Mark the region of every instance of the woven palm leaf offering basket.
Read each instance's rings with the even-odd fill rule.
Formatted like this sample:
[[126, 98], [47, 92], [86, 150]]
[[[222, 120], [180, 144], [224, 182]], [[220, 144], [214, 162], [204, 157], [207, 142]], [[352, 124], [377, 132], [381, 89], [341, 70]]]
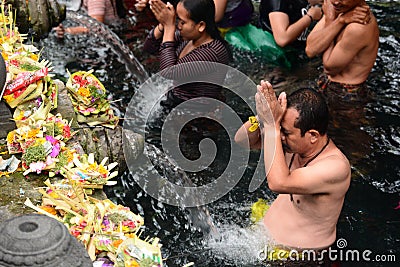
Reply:
[[93, 69], [89, 71], [79, 71], [71, 74], [66, 84], [66, 88], [68, 89], [69, 95], [77, 115], [77, 121], [80, 123], [85, 123], [91, 126], [100, 125], [114, 129], [118, 125], [119, 119], [114, 113], [110, 106], [110, 102], [107, 98], [107, 93], [104, 86], [93, 73]]
[[134, 213], [127, 207], [113, 203], [110, 199], [101, 200], [88, 196], [85, 191], [81, 183], [78, 183], [74, 180], [68, 178], [68, 184], [52, 184], [49, 180], [45, 181], [46, 188], [40, 188], [39, 191], [43, 196], [41, 205], [37, 206], [32, 203], [28, 197], [24, 204], [42, 214], [49, 216], [65, 224], [70, 233], [78, 239], [85, 247], [89, 255], [93, 262], [93, 266], [138, 266], [163, 267], [160, 247], [158, 238], [152, 238], [143, 240], [140, 238], [141, 232], [141, 228], [144, 224], [144, 220], [141, 216]]

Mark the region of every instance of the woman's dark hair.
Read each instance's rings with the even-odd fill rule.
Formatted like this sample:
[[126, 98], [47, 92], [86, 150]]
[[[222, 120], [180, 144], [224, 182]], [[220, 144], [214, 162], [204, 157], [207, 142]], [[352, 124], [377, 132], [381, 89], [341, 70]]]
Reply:
[[206, 30], [209, 35], [214, 39], [224, 40], [221, 37], [215, 21], [215, 5], [213, 0], [181, 0], [180, 2], [183, 4], [184, 8], [188, 11], [190, 19], [191, 19], [196, 23], [203, 21], [206, 23]]
[[321, 94], [316, 91], [312, 89], [306, 88], [302, 88], [297, 90], [291, 94], [287, 97], [287, 108], [293, 108], [299, 112], [299, 116], [295, 122], [294, 126], [301, 130], [301, 136], [304, 136], [307, 131], [312, 129], [318, 131], [322, 135], [326, 134], [329, 121], [329, 111], [325, 99]]

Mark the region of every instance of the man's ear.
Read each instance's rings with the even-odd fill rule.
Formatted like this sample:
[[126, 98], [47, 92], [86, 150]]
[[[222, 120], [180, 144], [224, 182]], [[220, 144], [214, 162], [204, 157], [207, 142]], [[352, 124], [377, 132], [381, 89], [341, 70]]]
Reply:
[[205, 31], [206, 27], [206, 23], [204, 21], [200, 21], [198, 24], [199, 26], [198, 27], [198, 31], [202, 33]]
[[321, 135], [320, 134], [317, 130], [312, 130], [312, 129], [308, 131], [310, 138], [310, 142], [313, 144], [319, 139]]

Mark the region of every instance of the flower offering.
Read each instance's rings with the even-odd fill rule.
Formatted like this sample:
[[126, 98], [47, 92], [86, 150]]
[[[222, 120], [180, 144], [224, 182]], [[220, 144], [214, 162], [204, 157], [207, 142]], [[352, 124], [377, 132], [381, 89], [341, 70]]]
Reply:
[[106, 90], [101, 82], [92, 74], [93, 70], [89, 71], [90, 72], [80, 71], [76, 72], [70, 75], [70, 77], [66, 85], [67, 88], [76, 113], [78, 122], [82, 123], [86, 123], [91, 126], [100, 125], [111, 128], [115, 128], [118, 123], [119, 118], [114, 115], [113, 111], [110, 107], [110, 103], [107, 99]]
[[[153, 266], [162, 267], [162, 260], [159, 239], [157, 238], [142, 240], [138, 232], [145, 222], [142, 217], [130, 211], [130, 209], [121, 205], [114, 204], [110, 199], [103, 200], [99, 200], [85, 195], [82, 185], [72, 180], [67, 184], [51, 184], [49, 180], [45, 182], [47, 188], [38, 190], [43, 196], [42, 205], [38, 207], [32, 204], [28, 198], [24, 204], [41, 213], [56, 219], [67, 226], [71, 234], [84, 244], [88, 252], [94, 263], [104, 261], [111, 262], [109, 266]], [[105, 254], [108, 258], [103, 258]]]
[[89, 155], [82, 155], [74, 154], [73, 161], [75, 167], [70, 167], [66, 166], [63, 168], [61, 173], [67, 178], [83, 184], [87, 187], [100, 188], [104, 185], [109, 184], [109, 180], [117, 176], [118, 175], [118, 171], [111, 172], [118, 164], [114, 162], [108, 165], [105, 165], [108, 159], [107, 157], [103, 159], [101, 163], [97, 163], [94, 159], [94, 154], [90, 153]]

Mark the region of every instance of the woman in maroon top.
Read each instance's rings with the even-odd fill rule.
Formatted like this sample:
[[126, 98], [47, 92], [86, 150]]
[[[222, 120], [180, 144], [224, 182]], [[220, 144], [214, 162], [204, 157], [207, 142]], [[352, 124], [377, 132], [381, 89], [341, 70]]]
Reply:
[[[160, 0], [151, 0], [150, 7], [159, 23], [149, 34], [145, 42], [144, 50], [153, 53], [159, 53], [161, 75], [174, 80], [175, 84], [180, 84], [169, 91], [167, 95], [167, 101], [162, 103], [172, 108], [187, 100], [199, 97], [207, 97], [222, 100], [222, 88], [219, 84], [223, 84], [226, 73], [226, 68], [219, 68], [217, 64], [208, 64], [203, 62], [211, 62], [215, 63], [228, 64], [230, 58], [230, 54], [227, 44], [220, 36], [214, 20], [215, 16], [215, 6], [213, 0], [182, 0], [177, 4], [176, 9], [169, 3], [165, 4]], [[199, 82], [193, 81], [212, 81], [211, 83]], [[184, 63], [194, 63], [189, 65]]]

